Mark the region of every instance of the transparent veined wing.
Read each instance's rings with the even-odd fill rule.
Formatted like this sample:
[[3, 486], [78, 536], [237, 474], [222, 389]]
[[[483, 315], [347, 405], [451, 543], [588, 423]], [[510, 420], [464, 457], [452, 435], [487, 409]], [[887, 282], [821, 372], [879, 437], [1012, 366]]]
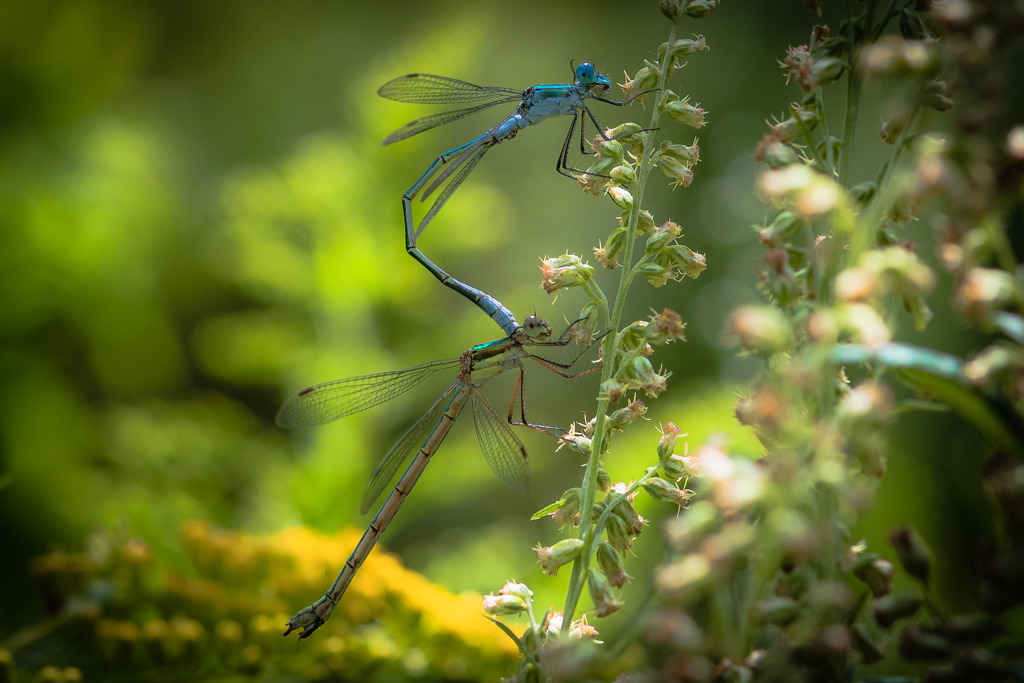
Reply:
[[466, 179], [492, 145], [488, 144], [482, 144], [476, 149], [470, 149], [447, 168], [432, 184], [423, 195], [421, 199], [425, 199], [433, 191], [453, 172], [462, 165], [457, 174], [439, 195], [417, 228], [416, 234], [417, 238], [429, 223], [445, 204], [452, 195]]
[[523, 91], [501, 87], [481, 86], [452, 78], [428, 74], [414, 73], [395, 78], [381, 86], [378, 91], [379, 96], [396, 101], [411, 103], [446, 104], [473, 102], [496, 98], [506, 98], [511, 95], [521, 99]]
[[473, 406], [478, 440], [486, 461], [500, 480], [513, 490], [521, 493], [529, 490], [531, 483], [529, 460], [525, 447], [511, 430], [507, 422], [498, 416], [482, 391], [478, 390], [473, 393]]
[[315, 385], [299, 392], [287, 400], [276, 415], [276, 422], [279, 427], [287, 429], [324, 424], [388, 401], [409, 390], [439, 370], [458, 368], [462, 359], [453, 358], [444, 360], [433, 361], [402, 370], [342, 379]]
[[457, 379], [435, 402], [421, 418], [412, 426], [405, 433], [392, 447], [377, 465], [367, 485], [361, 504], [361, 513], [367, 513], [399, 469], [412, 453], [422, 445], [431, 431], [438, 422], [441, 408], [445, 404], [445, 400], [460, 383]]
[[518, 100], [518, 96], [500, 99], [472, 107], [422, 117], [411, 121], [388, 135], [381, 143], [385, 146], [408, 138], [431, 129], [447, 124], [497, 105]]

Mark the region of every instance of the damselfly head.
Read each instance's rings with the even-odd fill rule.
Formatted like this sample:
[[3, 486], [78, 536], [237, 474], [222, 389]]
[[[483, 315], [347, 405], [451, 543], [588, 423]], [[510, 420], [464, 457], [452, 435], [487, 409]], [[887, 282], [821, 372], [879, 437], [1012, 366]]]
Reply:
[[534, 315], [530, 315], [523, 321], [522, 329], [526, 336], [533, 340], [542, 341], [550, 337], [552, 333], [550, 325], [545, 321]]
[[611, 88], [611, 82], [609, 78], [602, 73], [596, 70], [592, 64], [588, 63], [581, 63], [575, 70], [575, 76], [577, 85], [583, 85], [590, 93], [601, 96]]

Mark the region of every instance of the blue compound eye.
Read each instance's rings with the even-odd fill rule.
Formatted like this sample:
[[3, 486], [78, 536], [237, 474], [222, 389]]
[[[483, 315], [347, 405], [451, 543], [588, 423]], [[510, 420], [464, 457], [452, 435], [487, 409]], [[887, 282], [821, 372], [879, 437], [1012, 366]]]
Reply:
[[592, 64], [588, 63], [582, 63], [575, 69], [575, 75], [577, 82], [586, 85], [594, 82], [596, 77], [596, 71]]

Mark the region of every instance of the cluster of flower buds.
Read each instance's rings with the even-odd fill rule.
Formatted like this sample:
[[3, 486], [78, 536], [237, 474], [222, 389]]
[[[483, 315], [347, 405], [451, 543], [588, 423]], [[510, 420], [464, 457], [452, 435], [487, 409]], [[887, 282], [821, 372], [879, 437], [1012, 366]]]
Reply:
[[699, 19], [704, 17], [711, 13], [718, 4], [719, 0], [660, 0], [660, 10], [665, 16], [676, 23], [683, 15], [693, 19]]
[[524, 584], [511, 581], [505, 584], [499, 591], [497, 595], [491, 594], [483, 597], [483, 609], [486, 614], [492, 617], [520, 614], [530, 608], [530, 602], [534, 593]]
[[542, 287], [549, 295], [561, 289], [582, 286], [587, 282], [593, 279], [594, 268], [583, 262], [579, 256], [567, 253], [561, 256], [543, 259], [540, 268], [542, 272]]
[[785, 58], [780, 62], [780, 66], [787, 72], [787, 79], [792, 77], [804, 93], [812, 93], [818, 88], [835, 82], [843, 75], [845, 68], [844, 62], [839, 58], [828, 53], [835, 43], [826, 43], [816, 42], [814, 48], [810, 48], [806, 45], [790, 48]]
[[692, 167], [699, 162], [700, 150], [696, 138], [693, 144], [689, 146], [664, 141], [654, 156], [654, 163], [669, 178], [673, 180], [673, 187], [688, 187], [694, 178]]
[[888, 294], [899, 296], [907, 309], [913, 315], [917, 329], [924, 329], [932, 314], [924, 298], [935, 286], [935, 278], [930, 268], [921, 262], [915, 253], [902, 247], [897, 246], [867, 251], [859, 259], [856, 267], [844, 270], [836, 278], [834, 288], [837, 298], [843, 301], [858, 302], [867, 302]]
[[624, 210], [628, 210], [627, 205], [631, 206], [632, 199], [628, 189], [636, 180], [635, 165], [626, 159], [627, 152], [623, 145], [628, 145], [634, 159], [639, 157], [643, 154], [644, 137], [639, 124], [629, 122], [607, 130], [601, 135], [595, 136], [591, 141], [591, 148], [597, 159], [578, 179], [585, 192], [596, 196], [607, 190], [616, 203]]
[[860, 65], [866, 74], [874, 76], [885, 76], [928, 75], [937, 64], [937, 57], [933, 48], [926, 42], [919, 40], [910, 40], [897, 36], [886, 36], [861, 51]]

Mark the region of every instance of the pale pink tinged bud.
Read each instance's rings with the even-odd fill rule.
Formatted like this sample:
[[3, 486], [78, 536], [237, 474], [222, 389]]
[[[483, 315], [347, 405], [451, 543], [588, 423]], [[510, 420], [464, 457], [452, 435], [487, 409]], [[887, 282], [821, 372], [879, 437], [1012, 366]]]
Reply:
[[608, 191], [608, 193], [617, 206], [625, 211], [631, 210], [633, 205], [633, 198], [631, 192], [620, 186], [612, 186]]
[[590, 594], [595, 606], [595, 615], [600, 618], [608, 616], [619, 610], [622, 605], [618, 598], [616, 597], [608, 580], [598, 569], [591, 567], [588, 572], [588, 585]]
[[1004, 270], [985, 268], [970, 268], [955, 295], [955, 300], [962, 313], [975, 320], [985, 320], [993, 311], [1022, 300], [1022, 287], [1020, 281]]
[[675, 279], [675, 274], [669, 267], [655, 263], [644, 263], [640, 269], [640, 274], [647, 279], [650, 284], [657, 288], [665, 285], [669, 279]]
[[613, 512], [613, 516], [617, 516], [625, 522], [629, 534], [634, 537], [639, 535], [646, 524], [646, 519], [640, 515], [633, 505], [632, 500], [632, 496], [620, 500], [615, 506]]
[[673, 454], [661, 463], [661, 468], [665, 475], [674, 481], [678, 481], [684, 477], [695, 478], [700, 476], [696, 459], [691, 456], [682, 456]]
[[1017, 126], [1008, 133], [1006, 144], [1006, 152], [1012, 158], [1018, 161], [1024, 160], [1024, 126]]
[[493, 617], [511, 615], [522, 613], [526, 608], [526, 604], [522, 598], [514, 595], [492, 595], [483, 596], [483, 609], [485, 613]]
[[934, 51], [921, 40], [905, 40], [898, 36], [891, 35], [880, 38], [875, 44], [864, 47], [861, 52], [861, 66], [868, 75], [895, 76], [909, 74], [921, 74], [928, 70], [935, 60]]
[[873, 295], [879, 282], [878, 274], [862, 269], [855, 268], [844, 270], [837, 276], [834, 287], [837, 298], [848, 301], [864, 301]]
[[556, 576], [560, 567], [573, 561], [578, 557], [583, 545], [583, 541], [577, 538], [564, 539], [549, 547], [537, 547], [535, 551], [545, 573], [551, 576]]
[[608, 517], [606, 524], [606, 533], [608, 541], [612, 546], [621, 552], [624, 552], [630, 548], [632, 544], [634, 535], [630, 533], [627, 522], [617, 515], [613, 514]]
[[663, 425], [661, 432], [662, 435], [657, 446], [659, 461], [663, 462], [673, 455], [679, 437], [681, 433], [681, 429], [670, 422]]
[[707, 16], [715, 9], [718, 4], [719, 0], [690, 0], [684, 10], [685, 14], [689, 17], [695, 19], [699, 19]]
[[963, 365], [962, 373], [965, 379], [974, 386], [981, 386], [998, 375], [1008, 367], [1021, 367], [1024, 363], [1024, 358], [1018, 348], [1013, 349], [1002, 346], [990, 346]]
[[571, 446], [578, 450], [582, 455], [589, 455], [592, 447], [592, 439], [571, 431], [568, 433], [564, 434], [559, 437], [560, 445], [556, 450], [560, 449], [562, 445], [566, 445]]
[[580, 620], [576, 621], [571, 624], [571, 629], [569, 635], [570, 639], [585, 640], [595, 640], [599, 635], [598, 631], [592, 626], [587, 623], [586, 614]]
[[669, 59], [677, 60], [676, 67], [679, 63], [678, 60], [688, 56], [692, 55], [701, 50], [708, 50], [704, 36], [697, 35], [694, 39], [681, 39], [674, 41], [670, 47], [668, 43], [664, 43], [659, 47], [657, 60], [660, 65], [666, 57], [666, 52]]
[[847, 393], [840, 402], [837, 408], [837, 417], [845, 420], [881, 424], [890, 416], [894, 403], [892, 392], [885, 385], [869, 381], [865, 381]]
[[673, 244], [666, 247], [661, 253], [668, 257], [670, 267], [678, 269], [686, 276], [695, 279], [706, 269], [706, 259], [705, 255], [693, 251], [689, 248], [683, 245], [677, 244]]
[[788, 321], [779, 310], [769, 306], [744, 306], [735, 310], [731, 317], [727, 331], [728, 336], [738, 342], [741, 347], [748, 352], [768, 355], [788, 350], [793, 342], [793, 331]]
[[518, 597], [525, 601], [533, 598], [533, 593], [526, 584], [519, 583], [512, 581], [508, 581], [499, 591], [499, 595], [510, 595]]
[[888, 344], [891, 340], [891, 332], [883, 319], [869, 304], [855, 303], [840, 307], [836, 312], [836, 319], [842, 329], [851, 332], [855, 335], [856, 341], [870, 347], [875, 348]]
[[667, 141], [662, 143], [657, 156], [673, 158], [687, 165], [692, 165], [698, 162], [700, 149], [696, 142], [691, 146], [687, 146], [679, 144], [674, 144]]
[[711, 564], [703, 555], [695, 553], [684, 557], [678, 561], [661, 567], [657, 571], [655, 577], [656, 583], [659, 589], [663, 594], [674, 597], [685, 597], [691, 595], [710, 581], [711, 577]]
[[648, 342], [655, 344], [663, 344], [677, 340], [686, 341], [685, 331], [686, 325], [682, 320], [680, 315], [671, 309], [664, 308], [662, 312], [653, 316], [650, 323], [644, 330], [645, 337]]
[[613, 128], [605, 131], [605, 136], [611, 139], [617, 140], [628, 144], [632, 144], [642, 142], [643, 137], [641, 133], [642, 125], [632, 122], [627, 122]]
[[621, 383], [613, 379], [610, 379], [601, 385], [601, 394], [608, 397], [609, 400], [613, 403], [617, 402], [621, 399], [626, 387]]
[[817, 128], [819, 121], [817, 112], [812, 110], [799, 109], [788, 118], [770, 126], [770, 136], [774, 136], [780, 143], [788, 143], [799, 137], [803, 136], [805, 128], [809, 134]]
[[838, 338], [838, 327], [832, 315], [826, 311], [816, 311], [809, 319], [807, 325], [807, 332], [811, 339], [817, 343], [828, 344], [835, 343]]
[[543, 279], [542, 286], [549, 295], [560, 289], [579, 286], [585, 281], [592, 279], [594, 268], [583, 262], [578, 255], [566, 254], [562, 256], [544, 259], [541, 266]]

